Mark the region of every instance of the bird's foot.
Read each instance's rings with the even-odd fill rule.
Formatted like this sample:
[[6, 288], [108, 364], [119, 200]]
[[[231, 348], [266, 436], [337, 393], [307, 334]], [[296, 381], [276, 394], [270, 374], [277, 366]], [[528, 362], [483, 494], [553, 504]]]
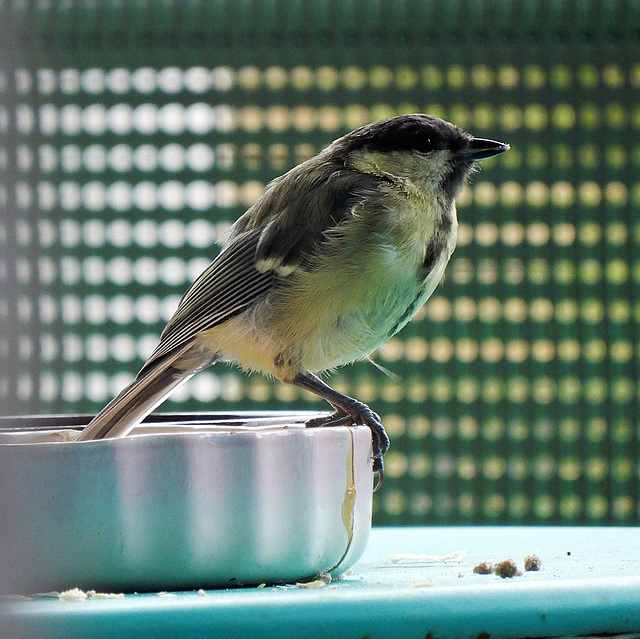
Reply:
[[380, 488], [384, 480], [384, 470], [383, 457], [389, 446], [389, 439], [381, 423], [379, 416], [363, 403], [353, 399], [349, 403], [354, 405], [349, 407], [349, 412], [341, 407], [331, 414], [311, 419], [306, 422], [305, 426], [311, 428], [319, 427], [348, 426], [361, 424], [369, 427], [372, 433], [373, 463], [373, 470], [377, 475], [377, 480], [374, 488], [374, 492]]
[[369, 427], [372, 434], [373, 470], [377, 475], [377, 480], [374, 491], [379, 489], [383, 483], [384, 475], [383, 457], [389, 447], [389, 439], [380, 421], [380, 417], [365, 404], [334, 390], [312, 373], [308, 371], [297, 375], [292, 381], [294, 385], [309, 391], [321, 397], [330, 403], [336, 412], [328, 416], [312, 419], [305, 424], [309, 427], [314, 427], [363, 424]]
[[313, 418], [305, 422], [305, 426], [309, 428], [327, 427], [336, 426], [349, 426], [353, 425], [353, 420], [348, 414], [338, 408], [335, 412], [324, 416]]

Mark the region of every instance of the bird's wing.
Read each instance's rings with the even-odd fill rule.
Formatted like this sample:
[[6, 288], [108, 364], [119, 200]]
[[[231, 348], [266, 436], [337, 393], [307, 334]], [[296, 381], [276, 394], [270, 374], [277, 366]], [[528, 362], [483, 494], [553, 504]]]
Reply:
[[[282, 182], [276, 181], [274, 188], [266, 192], [262, 200], [234, 225], [236, 231], [259, 225], [262, 230], [256, 249], [256, 267], [261, 271], [275, 270], [278, 275], [286, 276], [305, 263], [306, 258], [322, 250], [324, 237], [329, 233], [340, 232], [341, 224], [353, 216], [355, 210], [366, 203], [368, 208], [373, 208], [380, 197], [378, 189], [380, 178], [343, 168], [329, 172], [320, 179], [314, 179], [313, 172], [284, 176], [290, 178], [287, 183], [290, 188], [279, 188]], [[306, 267], [311, 267], [307, 260]]]
[[374, 191], [373, 177], [344, 172], [310, 188], [302, 189], [298, 196], [280, 197], [278, 191], [267, 193], [257, 204], [260, 210], [251, 209], [232, 227], [230, 239], [215, 259], [186, 292], [162, 334], [160, 343], [149, 359], [143, 370], [152, 365], [165, 355], [188, 342], [201, 332], [210, 329], [238, 314], [268, 294], [275, 282], [285, 278], [301, 265], [322, 243], [322, 235], [336, 230], [342, 221], [353, 213], [354, 207]]
[[145, 368], [174, 349], [186, 343], [202, 331], [212, 328], [236, 315], [267, 294], [272, 285], [274, 276], [274, 271], [258, 272], [255, 263], [256, 247], [261, 234], [257, 229], [243, 233], [235, 238], [224, 248], [207, 268], [195, 281], [183, 296], [176, 311], [163, 331], [160, 342], [146, 364]]

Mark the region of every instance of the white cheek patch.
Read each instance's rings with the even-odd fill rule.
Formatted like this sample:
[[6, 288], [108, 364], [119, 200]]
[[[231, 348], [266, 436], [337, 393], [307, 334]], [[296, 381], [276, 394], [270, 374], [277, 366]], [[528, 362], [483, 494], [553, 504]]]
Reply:
[[451, 161], [453, 156], [451, 152], [447, 150], [440, 150], [428, 154], [428, 163], [423, 162], [422, 166], [428, 166], [428, 170], [426, 174], [427, 179], [434, 185], [440, 185], [452, 169], [452, 165]]

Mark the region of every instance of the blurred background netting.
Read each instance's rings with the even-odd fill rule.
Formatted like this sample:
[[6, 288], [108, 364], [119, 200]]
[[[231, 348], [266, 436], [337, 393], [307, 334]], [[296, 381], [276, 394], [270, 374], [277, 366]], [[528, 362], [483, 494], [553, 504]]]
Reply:
[[[94, 412], [131, 380], [152, 349], [185, 288], [217, 253], [220, 234], [259, 196], [267, 182], [356, 126], [395, 114], [420, 111], [436, 114], [478, 135], [511, 143], [511, 152], [485, 162], [459, 200], [460, 238], [445, 280], [415, 319], [373, 357], [395, 375], [388, 377], [366, 361], [340, 370], [329, 379], [336, 388], [366, 401], [380, 413], [392, 439], [384, 489], [375, 496], [375, 524], [489, 522], [640, 524], [639, 385], [640, 271], [640, 3], [632, 1], [541, 1], [279, 0], [15, 1], [0, 0], [0, 409], [3, 414]], [[325, 409], [324, 404], [293, 388], [218, 365], [198, 375], [165, 405], [164, 410]]]

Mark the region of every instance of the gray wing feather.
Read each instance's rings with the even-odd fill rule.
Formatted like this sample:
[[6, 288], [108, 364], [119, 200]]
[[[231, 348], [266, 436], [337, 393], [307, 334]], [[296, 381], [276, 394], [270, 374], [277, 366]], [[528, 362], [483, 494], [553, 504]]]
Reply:
[[272, 286], [274, 275], [273, 271], [262, 273], [255, 268], [255, 252], [261, 231], [253, 230], [242, 234], [233, 239], [219, 254], [209, 266], [195, 281], [183, 297], [175, 313], [163, 331], [160, 342], [145, 366], [149, 366], [171, 351], [193, 339], [198, 333], [210, 329], [243, 311], [249, 306], [266, 295]]

